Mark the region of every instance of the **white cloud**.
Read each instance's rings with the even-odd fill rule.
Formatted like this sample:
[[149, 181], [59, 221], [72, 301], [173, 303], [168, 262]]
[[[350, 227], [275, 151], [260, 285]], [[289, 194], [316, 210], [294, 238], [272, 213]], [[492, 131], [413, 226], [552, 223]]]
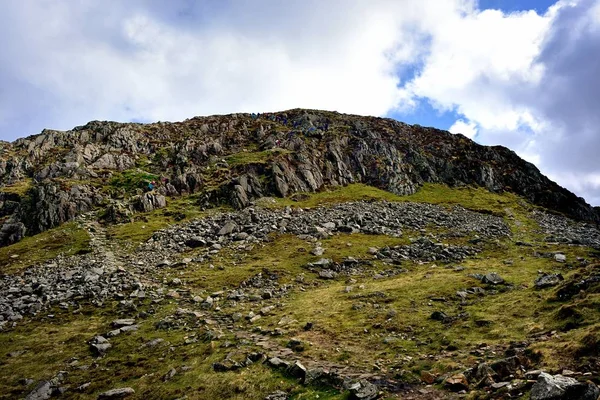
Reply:
[[[365, 2], [359, 0], [289, 1], [283, 6], [276, 1], [236, 2], [223, 7], [222, 3], [174, 1], [168, 5], [138, 0], [101, 2], [90, 0], [71, 2], [56, 0], [26, 2], [10, 1], [0, 3], [0, 35], [13, 38], [0, 55], [0, 63], [8, 67], [0, 76], [0, 86], [6, 86], [7, 82], [21, 82], [11, 91], [0, 93], [0, 107], [20, 117], [18, 122], [0, 121], [0, 136], [13, 138], [38, 131], [43, 127], [66, 128], [94, 119], [180, 120], [191, 116], [242, 111], [262, 111], [301, 107], [329, 109], [358, 114], [383, 115], [400, 105], [415, 104], [413, 93], [424, 84], [425, 77], [412, 83], [415, 91], [408, 93], [398, 75], [399, 67], [425, 61], [430, 66], [432, 54], [453, 41], [459, 43], [473, 35], [473, 31], [488, 24], [475, 21], [476, 3], [471, 0], [415, 0], [400, 2], [385, 0]], [[451, 77], [458, 83], [459, 71], [470, 62], [485, 58], [477, 55], [455, 63], [456, 76]], [[447, 34], [463, 24], [474, 25], [451, 39]], [[467, 44], [454, 48], [460, 59], [470, 50]], [[517, 70], [521, 64], [513, 62], [494, 68]], [[448, 102], [424, 90], [425, 94], [446, 107]], [[15, 101], [14, 91], [25, 93], [23, 99]], [[492, 61], [482, 61], [483, 69], [495, 65]], [[437, 85], [441, 75], [436, 75], [431, 81]], [[34, 107], [31, 118], [22, 117]]]
[[[0, 138], [11, 139], [40, 131], [44, 127], [66, 129], [93, 119], [138, 120], [179, 120], [198, 115], [244, 111], [270, 111], [296, 107], [319, 108], [361, 114], [384, 115], [392, 110], [409, 110], [425, 100], [441, 111], [454, 111], [460, 116], [449, 130], [473, 137], [484, 144], [505, 144], [571, 188], [591, 198], [600, 198], [600, 190], [594, 178], [600, 169], [595, 152], [598, 147], [598, 83], [600, 28], [600, 0], [560, 1], [541, 16], [532, 11], [506, 14], [495, 10], [479, 11], [476, 0], [330, 0], [230, 2], [173, 0], [169, 2], [100, 0], [41, 0], [35, 2], [8, 0], [0, 2], [0, 36], [5, 38], [0, 58]], [[406, 82], [398, 72], [417, 68], [417, 74]]]
[[459, 133], [464, 135], [471, 139], [475, 137], [477, 133], [477, 125], [472, 122], [466, 122], [462, 119], [458, 119], [448, 130], [449, 132], [457, 134]]
[[582, 0], [575, 2], [559, 2], [542, 15], [531, 12], [504, 14], [494, 11], [475, 12], [459, 19], [448, 18], [445, 24], [433, 29], [431, 49], [419, 74], [403, 87], [404, 95], [413, 101], [424, 99], [438, 109], [455, 111], [460, 117], [449, 130], [456, 131], [477, 127], [477, 140], [484, 144], [503, 144], [518, 152], [523, 158], [536, 164], [544, 172], [561, 184], [583, 196], [594, 204], [600, 204], [600, 185], [597, 178], [600, 173], [600, 160], [597, 156], [597, 150], [600, 146], [600, 116], [597, 111], [600, 106], [597, 93], [600, 89], [600, 79], [597, 74], [600, 67], [600, 0]]
[[[191, 25], [185, 28], [161, 19], [145, 2], [113, 3], [112, 9], [101, 2], [87, 1], [75, 3], [51, 0], [44, 2], [10, 2], [0, 4], [0, 35], [16, 38], [0, 58], [0, 62], [10, 67], [0, 77], [0, 83], [23, 81], [32, 98], [40, 91], [46, 94], [37, 106], [44, 110], [28, 124], [16, 124], [21, 130], [48, 127], [67, 128], [91, 119], [111, 119], [178, 120], [197, 115], [243, 111], [262, 111], [301, 107], [330, 109], [353, 113], [383, 115], [399, 101], [397, 63], [411, 60], [415, 38], [406, 38], [401, 29], [402, 23], [408, 20], [401, 12], [410, 8], [386, 2], [336, 2], [290, 3], [289, 8], [278, 7], [272, 2], [234, 4], [235, 10], [219, 10], [218, 5], [209, 11], [215, 14], [206, 26]], [[27, 100], [15, 103], [12, 93], [0, 94], [0, 106], [17, 115], [27, 109]], [[11, 132], [15, 125], [7, 125], [0, 120], [0, 135], [7, 137], [35, 132]], [[251, 26], [247, 24], [248, 17], [257, 18]], [[91, 17], [104, 24], [90, 24]]]
[[508, 101], [506, 90], [521, 84], [531, 84], [539, 81], [543, 69], [532, 62], [540, 52], [540, 44], [550, 25], [551, 19], [549, 15], [541, 16], [532, 11], [514, 14], [505, 14], [496, 10], [487, 10], [480, 12], [474, 12], [465, 16], [450, 15], [442, 22], [426, 27], [431, 33], [431, 48], [425, 60], [423, 69], [415, 78], [404, 86], [403, 90], [411, 97], [427, 98], [439, 110], [454, 110], [479, 124], [483, 129], [517, 129], [521, 124], [530, 122], [535, 119], [526, 108]]

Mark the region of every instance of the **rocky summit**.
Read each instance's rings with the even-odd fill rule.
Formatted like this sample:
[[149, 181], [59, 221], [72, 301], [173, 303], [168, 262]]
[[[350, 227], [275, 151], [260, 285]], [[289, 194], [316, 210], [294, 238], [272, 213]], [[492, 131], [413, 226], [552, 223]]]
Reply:
[[51, 131], [0, 145], [0, 399], [336, 399], [494, 399], [527, 398], [539, 400], [597, 399], [600, 394], [600, 235], [598, 210], [543, 175], [507, 148], [480, 146], [463, 136], [386, 119], [298, 109], [276, 113], [197, 117], [182, 122], [142, 124], [95, 121], [69, 131]]

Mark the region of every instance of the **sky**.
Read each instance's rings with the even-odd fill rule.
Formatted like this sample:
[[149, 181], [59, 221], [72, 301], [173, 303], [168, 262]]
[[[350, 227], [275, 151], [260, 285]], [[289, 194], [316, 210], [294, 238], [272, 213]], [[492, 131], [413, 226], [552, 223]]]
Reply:
[[484, 145], [505, 145], [536, 165], [545, 174], [596, 206], [600, 201], [600, 0], [285, 0], [126, 0], [1, 0], [0, 11], [0, 139], [8, 141], [38, 133], [45, 128], [67, 130], [92, 120], [135, 121], [139, 122], [176, 121], [200, 115], [276, 111], [300, 107], [386, 117], [463, 134]]

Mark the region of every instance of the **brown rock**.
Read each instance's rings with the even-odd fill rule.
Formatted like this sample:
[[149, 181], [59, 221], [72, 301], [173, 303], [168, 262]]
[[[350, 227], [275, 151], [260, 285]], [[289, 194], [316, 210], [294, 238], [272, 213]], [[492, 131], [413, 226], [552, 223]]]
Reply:
[[444, 385], [449, 389], [457, 392], [463, 390], [468, 390], [469, 386], [467, 379], [464, 374], [460, 373], [454, 375], [450, 377], [445, 380]]
[[428, 371], [421, 371], [421, 372], [420, 376], [422, 381], [428, 384], [432, 384], [435, 382], [436, 376]]

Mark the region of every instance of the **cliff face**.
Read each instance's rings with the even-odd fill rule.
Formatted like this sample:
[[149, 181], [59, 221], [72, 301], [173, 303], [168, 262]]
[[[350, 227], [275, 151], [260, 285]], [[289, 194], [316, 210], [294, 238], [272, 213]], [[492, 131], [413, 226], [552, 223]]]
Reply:
[[[423, 182], [482, 186], [492, 191], [511, 191], [539, 205], [565, 214], [575, 219], [597, 223], [600, 219], [598, 212], [582, 199], [543, 176], [535, 166], [523, 160], [507, 148], [481, 146], [465, 137], [434, 129], [408, 125], [394, 120], [309, 110], [292, 110], [284, 112], [257, 115], [237, 114], [190, 119], [183, 122], [142, 124], [95, 121], [66, 132], [44, 130], [41, 134], [0, 145], [0, 245], [7, 245], [65, 222], [84, 212], [103, 207], [108, 219], [118, 219], [120, 215], [164, 206], [167, 197], [201, 192], [202, 201], [208, 203], [224, 202], [241, 209], [255, 199], [269, 195], [286, 196], [292, 193], [316, 191], [324, 187], [361, 182], [399, 194], [413, 194]], [[157, 182], [150, 192], [148, 183]]]

